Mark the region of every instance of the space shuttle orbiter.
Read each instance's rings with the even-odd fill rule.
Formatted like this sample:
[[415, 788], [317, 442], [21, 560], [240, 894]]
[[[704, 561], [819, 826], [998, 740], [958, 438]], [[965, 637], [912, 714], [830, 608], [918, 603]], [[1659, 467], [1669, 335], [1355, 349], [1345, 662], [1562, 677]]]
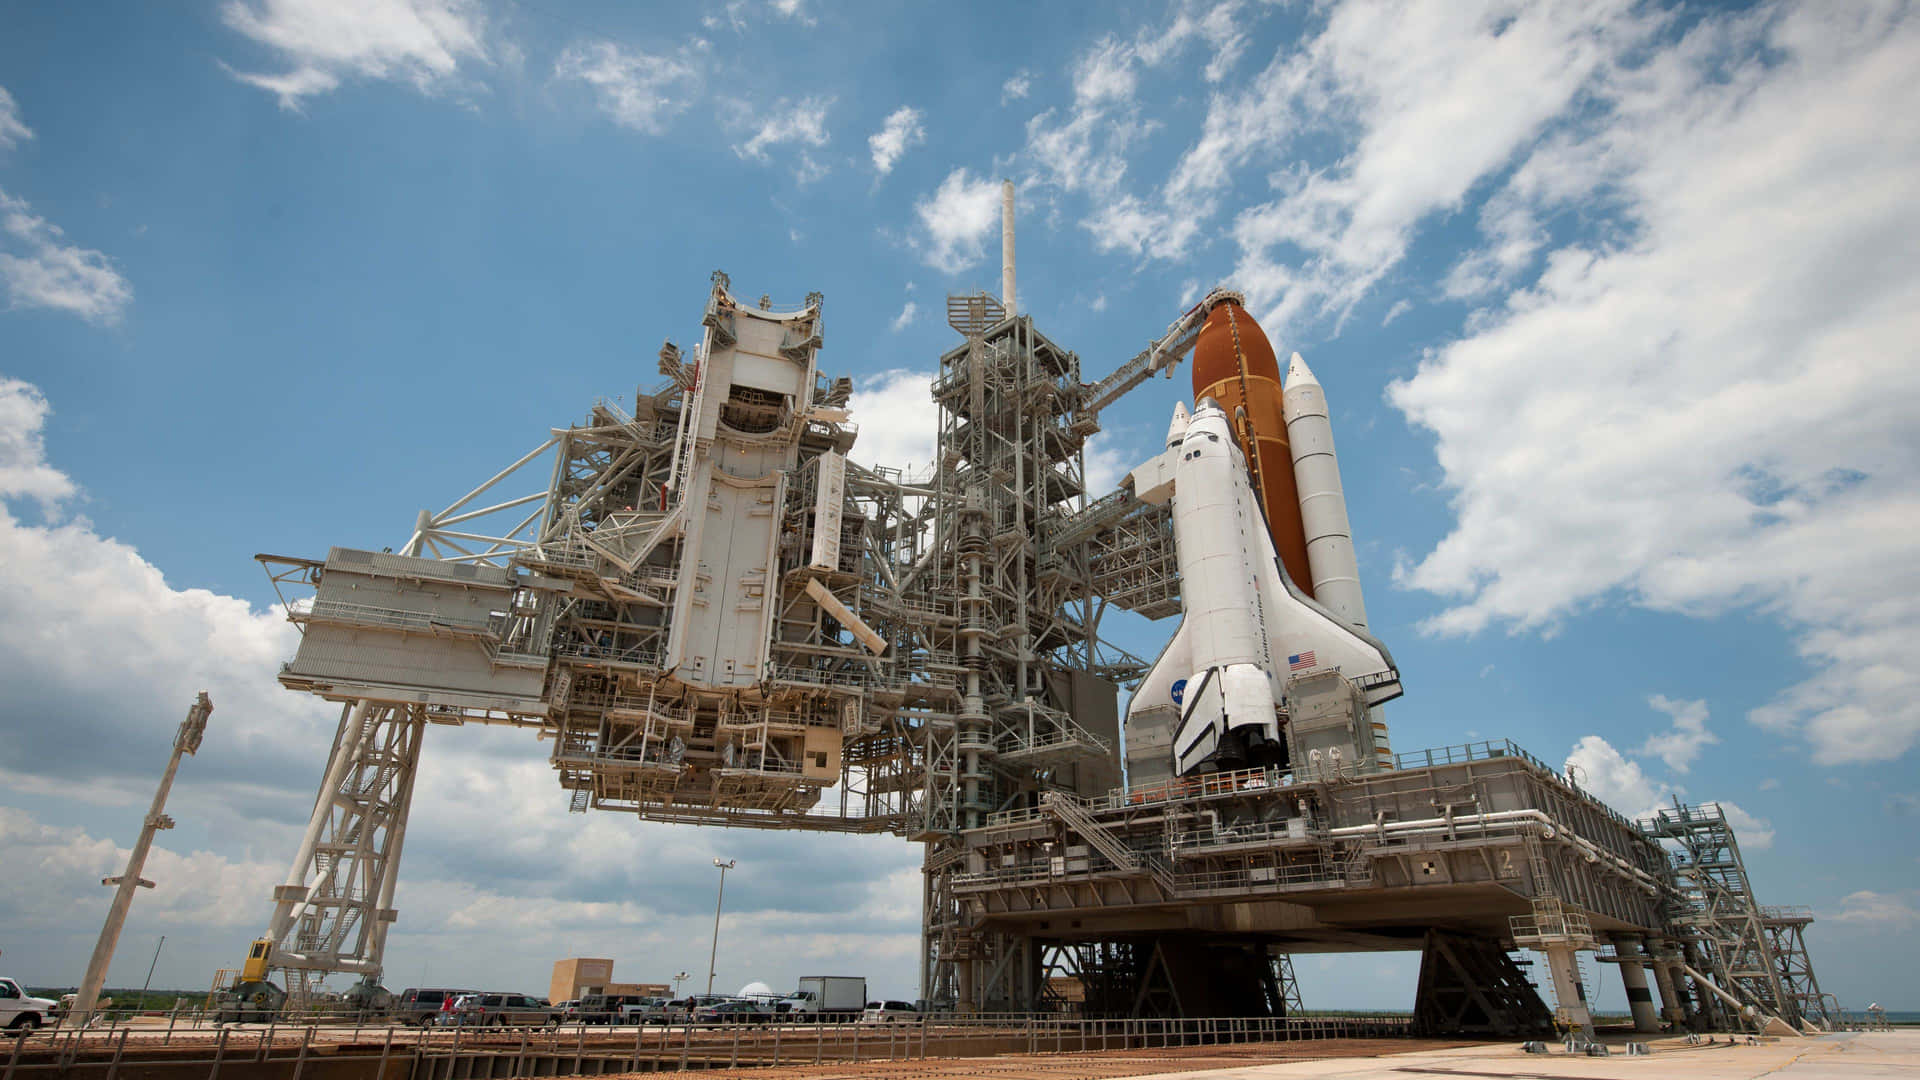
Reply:
[[[1345, 557], [1341, 578], [1354, 583], [1343, 501], [1338, 514], [1339, 545], [1308, 542], [1280, 398], [1282, 390], [1265, 336], [1235, 301], [1226, 301], [1208, 317], [1222, 315], [1225, 331], [1214, 340], [1228, 345], [1239, 372], [1201, 369], [1205, 351], [1196, 356], [1195, 382], [1238, 398], [1232, 415], [1213, 396], [1200, 397], [1191, 416], [1176, 404], [1164, 452], [1131, 472], [1128, 479], [1139, 499], [1170, 504], [1183, 605], [1182, 623], [1129, 702], [1127, 728], [1129, 781], [1135, 785], [1168, 776], [1289, 763], [1289, 742], [1283, 724], [1306, 719], [1315, 733], [1300, 753], [1371, 767], [1386, 736], [1372, 709], [1401, 694], [1400, 678], [1389, 651], [1345, 610], [1337, 614], [1303, 589], [1283, 554], [1293, 554], [1307, 573], [1309, 554], [1336, 547]], [[1336, 527], [1323, 507], [1313, 511], [1315, 540]], [[1312, 492], [1324, 503], [1328, 483], [1316, 472], [1328, 463], [1311, 462]], [[1338, 498], [1337, 471], [1330, 481]]]

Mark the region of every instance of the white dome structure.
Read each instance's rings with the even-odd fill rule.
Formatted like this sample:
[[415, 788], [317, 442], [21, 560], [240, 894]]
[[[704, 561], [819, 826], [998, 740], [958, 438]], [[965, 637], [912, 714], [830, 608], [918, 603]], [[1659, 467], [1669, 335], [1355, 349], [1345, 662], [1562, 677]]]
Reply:
[[777, 996], [775, 991], [766, 983], [757, 980], [747, 984], [740, 989], [736, 996], [740, 997]]

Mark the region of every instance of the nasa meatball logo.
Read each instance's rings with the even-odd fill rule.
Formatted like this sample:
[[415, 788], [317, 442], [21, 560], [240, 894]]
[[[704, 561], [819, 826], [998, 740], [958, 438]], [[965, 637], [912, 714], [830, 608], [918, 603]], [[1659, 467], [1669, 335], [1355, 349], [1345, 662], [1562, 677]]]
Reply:
[[1187, 680], [1182, 679], [1174, 682], [1170, 690], [1171, 697], [1176, 706], [1183, 706], [1184, 692], [1187, 685]]

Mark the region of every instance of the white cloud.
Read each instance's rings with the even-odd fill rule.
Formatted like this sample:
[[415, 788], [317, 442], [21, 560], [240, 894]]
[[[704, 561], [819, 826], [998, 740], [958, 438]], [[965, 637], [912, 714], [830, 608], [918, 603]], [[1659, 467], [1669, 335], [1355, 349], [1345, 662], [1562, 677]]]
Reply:
[[1407, 300], [1403, 298], [1396, 301], [1391, 305], [1383, 318], [1381, 325], [1384, 327], [1412, 309], [1412, 304]]
[[1654, 695], [1647, 700], [1651, 707], [1670, 716], [1673, 723], [1670, 731], [1649, 737], [1637, 752], [1644, 755], [1650, 754], [1661, 758], [1669, 768], [1680, 774], [1688, 774], [1692, 763], [1707, 746], [1719, 744], [1720, 739], [1706, 728], [1710, 710], [1704, 700], [1681, 701], [1669, 699], [1663, 695]]
[[1920, 333], [1920, 252], [1903, 239], [1920, 233], [1920, 204], [1911, 199], [1911, 178], [1920, 168], [1920, 131], [1871, 120], [1920, 111], [1920, 22], [1909, 9], [1781, 7], [1703, 21], [1672, 47], [1596, 85], [1611, 105], [1585, 149], [1557, 140], [1515, 173], [1542, 209], [1581, 189], [1563, 160], [1589, 160], [1627, 224], [1620, 240], [1551, 250], [1537, 280], [1486, 311], [1464, 338], [1434, 352], [1388, 395], [1411, 421], [1434, 432], [1456, 528], [1399, 580], [1454, 600], [1426, 629], [1467, 634], [1495, 624], [1538, 630], [1611, 599], [1690, 616], [1757, 608], [1785, 622], [1813, 674], [1750, 716], [1761, 727], [1806, 739], [1820, 764], [1896, 759], [1920, 740], [1920, 671], [1910, 662], [1911, 642], [1920, 639], [1920, 562], [1909, 539], [1920, 518], [1919, 368], [1910, 361]]
[[554, 71], [555, 78], [578, 80], [593, 88], [601, 109], [621, 126], [647, 134], [663, 134], [673, 118], [688, 107], [702, 86], [706, 43], [697, 41], [671, 54], [650, 54], [605, 40], [572, 45], [559, 56]]
[[334, 90], [348, 77], [404, 80], [424, 92], [435, 92], [450, 83], [464, 62], [485, 62], [485, 12], [472, 0], [357, 0], [352, 4], [327, 0], [228, 0], [221, 9], [222, 20], [232, 29], [277, 52], [290, 68], [279, 74], [233, 72], [238, 79], [277, 94], [283, 107], [297, 110], [303, 97]]
[[[240, 741], [299, 746], [302, 719], [331, 728], [332, 707], [281, 692], [269, 676], [293, 650], [298, 632], [276, 611], [256, 611], [244, 601], [198, 589], [176, 590], [130, 546], [99, 535], [85, 517], [30, 526], [14, 518], [8, 502], [25, 497], [47, 504], [76, 494], [72, 479], [45, 461], [41, 431], [50, 408], [37, 388], [17, 380], [0, 381], [0, 676], [16, 702], [31, 702], [41, 694], [72, 697], [72, 739], [90, 737], [81, 720], [91, 707], [141, 718], [185, 707], [198, 690], [209, 689], [217, 707], [208, 742]], [[0, 772], [12, 769], [26, 751], [30, 733], [17, 733], [0, 762]], [[99, 680], [95, 660], [104, 654], [115, 657], [115, 679]]]
[[1920, 909], [1908, 895], [1888, 894], [1862, 889], [1846, 896], [1841, 901], [1839, 911], [1821, 914], [1821, 918], [1843, 923], [1890, 929], [1908, 929], [1920, 925]]
[[118, 322], [134, 294], [131, 286], [115, 267], [111, 259], [101, 252], [64, 243], [62, 230], [33, 213], [29, 204], [0, 190], [0, 280], [6, 284], [10, 305], [17, 308], [45, 307], [72, 312], [93, 323], [110, 324]]
[[1103, 293], [1097, 295], [1088, 305], [1090, 309], [1095, 312], [1104, 312], [1108, 306], [1108, 300], [1105, 294]]
[[936, 451], [940, 417], [931, 395], [932, 373], [903, 370], [891, 370], [862, 378], [848, 401], [852, 418], [859, 426], [859, 436], [849, 456], [861, 464], [903, 469], [914, 476], [929, 472]]
[[1596, 735], [1588, 735], [1578, 741], [1565, 763], [1582, 787], [1629, 817], [1643, 816], [1659, 808], [1668, 792], [1667, 786], [1649, 777], [1638, 763], [1624, 756], [1605, 739]]
[[735, 103], [733, 110], [740, 125], [752, 129], [752, 135], [744, 142], [733, 145], [734, 152], [740, 157], [761, 162], [770, 161], [769, 148], [790, 145], [801, 146], [794, 172], [796, 181], [804, 185], [825, 176], [831, 168], [807, 152], [805, 147], [824, 147], [829, 141], [825, 117], [835, 100], [831, 98], [809, 97], [796, 102], [781, 98], [769, 112], [753, 113], [743, 104]]
[[1758, 786], [1758, 790], [1763, 791], [1768, 791], [1777, 790], [1781, 785], [1779, 779], [1770, 777], [1761, 781]]
[[780, 17], [799, 22], [805, 25], [813, 25], [815, 20], [807, 10], [805, 0], [770, 0], [770, 6], [774, 13]]
[[1116, 489], [1120, 481], [1144, 455], [1135, 455], [1118, 444], [1118, 439], [1103, 430], [1090, 438], [1085, 446], [1083, 457], [1085, 485], [1089, 499], [1102, 497]]
[[1252, 19], [1238, 0], [1215, 4], [1189, 3], [1179, 5], [1167, 23], [1145, 26], [1130, 38], [1107, 34], [1077, 58], [1072, 69], [1074, 100], [1071, 108], [1045, 110], [1027, 123], [1026, 153], [1034, 168], [1026, 183], [1065, 193], [1085, 193], [1092, 204], [1081, 224], [1094, 234], [1097, 249], [1144, 257], [1175, 259], [1185, 256], [1211, 206], [1168, 194], [1155, 201], [1123, 190], [1130, 156], [1159, 125], [1143, 117], [1137, 101], [1141, 79], [1181, 58], [1190, 42], [1202, 41], [1212, 50], [1204, 75], [1215, 82], [1234, 66], [1247, 44], [1244, 28]]
[[1137, 85], [1137, 76], [1134, 66], [1138, 54], [1132, 45], [1109, 35], [1099, 42], [1078, 61], [1073, 74], [1073, 86], [1076, 103], [1085, 106], [1114, 102], [1123, 104], [1131, 101]]
[[1742, 848], [1749, 851], [1771, 849], [1777, 834], [1768, 820], [1757, 817], [1736, 804], [1726, 800], [1714, 800], [1704, 805], [1717, 805], [1733, 828], [1738, 842]]
[[807, 9], [806, 0], [768, 0], [763, 4], [749, 0], [728, 0], [716, 7], [710, 5], [701, 20], [703, 26], [709, 29], [730, 29], [736, 32], [744, 32], [753, 23], [750, 15], [762, 8], [773, 15], [806, 26], [813, 26], [817, 21]]
[[1452, 268], [1442, 282], [1442, 290], [1450, 298], [1465, 299], [1482, 297], [1508, 285], [1532, 263], [1546, 236], [1531, 208], [1514, 200], [1495, 198], [1482, 207], [1480, 230], [1489, 240], [1484, 247], [1465, 256]]
[[36, 386], [0, 375], [0, 500], [25, 497], [36, 500], [49, 513], [59, 502], [75, 494], [74, 485], [66, 475], [45, 463], [42, 430], [51, 407]]
[[983, 257], [987, 240], [1000, 221], [1000, 185], [987, 177], [975, 178], [962, 166], [950, 173], [930, 197], [916, 202], [915, 211], [925, 235], [924, 242], [920, 243], [922, 258], [930, 265], [951, 274], [957, 273], [975, 264]]
[[16, 101], [5, 87], [0, 87], [0, 149], [7, 149], [15, 146], [18, 142], [34, 138], [34, 133], [21, 119]]
[[[1620, 56], [1642, 44], [1658, 20], [1623, 0], [1575, 5], [1515, 2], [1442, 5], [1411, 10], [1385, 2], [1348, 2], [1333, 11], [1323, 32], [1294, 55], [1279, 55], [1246, 93], [1215, 98], [1201, 143], [1178, 169], [1171, 187], [1195, 195], [1219, 188], [1236, 167], [1284, 152], [1291, 136], [1305, 131], [1354, 131], [1347, 154], [1331, 168], [1310, 172], [1296, 167], [1278, 176], [1281, 197], [1243, 212], [1235, 228], [1243, 251], [1239, 279], [1255, 303], [1272, 308], [1268, 323], [1280, 328], [1296, 318], [1343, 315], [1402, 259], [1416, 227], [1435, 213], [1457, 209], [1475, 184], [1509, 165]], [[1479, 272], [1484, 279], [1522, 254], [1503, 246]], [[1463, 271], [1459, 287], [1466, 288], [1472, 275]]]
[[702, 16], [702, 25], [708, 29], [717, 30], [728, 27], [736, 32], [744, 31], [748, 25], [746, 16], [748, 4], [746, 0], [728, 0], [716, 9], [710, 8], [707, 14]]
[[[97, 909], [107, 894], [100, 884], [102, 877], [119, 875], [131, 851], [73, 826], [46, 824], [28, 810], [0, 805], [0, 859], [13, 871], [0, 877], [0, 904], [17, 917], [16, 933], [64, 925], [74, 911]], [[264, 862], [237, 862], [212, 851], [180, 852], [158, 843], [150, 851], [141, 876], [154, 882], [154, 889], [140, 892], [141, 916], [165, 926], [191, 928], [257, 926], [264, 899], [285, 874], [285, 866]]]
[[909, 299], [891, 324], [892, 328], [895, 332], [902, 330], [913, 322], [917, 311], [917, 303]]
[[1030, 94], [1032, 81], [1029, 72], [1023, 71], [1005, 80], [1003, 84], [1000, 102], [1004, 105], [1013, 101], [1026, 98]]
[[874, 167], [882, 176], [887, 175], [906, 150], [925, 141], [926, 135], [921, 111], [912, 107], [903, 105], [887, 117], [881, 130], [870, 136], [868, 142]]
[[[1640, 763], [1621, 753], [1601, 736], [1589, 735], [1581, 738], [1566, 759], [1565, 767], [1581, 787], [1629, 817], [1646, 817], [1668, 806], [1673, 798], [1687, 796], [1685, 789], [1647, 773]], [[1772, 847], [1777, 834], [1769, 820], [1757, 817], [1735, 803], [1725, 800], [1714, 800], [1699, 805], [1719, 807], [1734, 830], [1739, 844], [1747, 850], [1766, 850]]]

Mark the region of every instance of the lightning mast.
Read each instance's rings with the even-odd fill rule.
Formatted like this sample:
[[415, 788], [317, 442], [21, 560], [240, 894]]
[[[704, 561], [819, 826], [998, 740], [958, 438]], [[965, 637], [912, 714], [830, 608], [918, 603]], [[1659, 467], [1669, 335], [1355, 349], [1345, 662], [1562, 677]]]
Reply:
[[207, 721], [213, 707], [207, 692], [201, 690], [178, 729], [170, 758], [123, 874], [102, 879], [102, 884], [118, 887], [72, 1010], [85, 1022], [96, 1007], [113, 954], [137, 887], [153, 888], [155, 883], [140, 876], [157, 830], [174, 828], [174, 820], [163, 811], [183, 754], [194, 755], [200, 745]]

